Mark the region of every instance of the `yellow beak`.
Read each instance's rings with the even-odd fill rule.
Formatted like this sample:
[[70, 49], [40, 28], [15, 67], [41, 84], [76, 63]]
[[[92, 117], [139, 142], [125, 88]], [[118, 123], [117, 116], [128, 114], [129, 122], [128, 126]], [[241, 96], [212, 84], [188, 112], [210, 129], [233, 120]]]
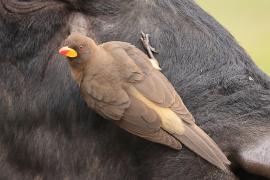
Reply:
[[77, 57], [78, 54], [77, 53], [75, 50], [66, 46], [64, 47], [63, 47], [59, 50], [59, 54], [60, 54], [67, 57], [73, 58]]

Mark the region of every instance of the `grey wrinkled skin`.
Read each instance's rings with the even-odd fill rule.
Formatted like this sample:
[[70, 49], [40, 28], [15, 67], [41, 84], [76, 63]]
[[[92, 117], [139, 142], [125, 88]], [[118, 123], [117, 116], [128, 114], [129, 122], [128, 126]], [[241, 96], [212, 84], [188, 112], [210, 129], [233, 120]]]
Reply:
[[[88, 0], [59, 0], [39, 1], [0, 0], [0, 158], [0, 179], [17, 180], [63, 179], [67, 180], [78, 179], [141, 179], [178, 179], [252, 179], [270, 177], [270, 159], [269, 155], [270, 143], [270, 78], [258, 69], [246, 53], [226, 30], [192, 1], [188, 0]], [[77, 87], [71, 77], [67, 62], [57, 52], [63, 40], [73, 31], [81, 32], [90, 36], [100, 43], [113, 40], [129, 41], [142, 49], [140, 38], [140, 30], [151, 34], [151, 43], [160, 53], [156, 56], [164, 73], [172, 83], [195, 118], [199, 126], [212, 137], [229, 157], [233, 164], [232, 172], [224, 173], [185, 148], [178, 152], [161, 145], [155, 144], [134, 136], [120, 129], [108, 120], [103, 119], [88, 108], [81, 98]]]

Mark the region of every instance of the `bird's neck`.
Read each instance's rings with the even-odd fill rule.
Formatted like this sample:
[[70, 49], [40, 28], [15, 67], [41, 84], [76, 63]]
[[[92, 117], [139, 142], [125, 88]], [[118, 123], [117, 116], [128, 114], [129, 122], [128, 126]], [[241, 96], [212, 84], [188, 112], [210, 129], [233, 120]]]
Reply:
[[70, 62], [71, 74], [73, 78], [79, 86], [80, 86], [82, 79], [85, 65], [82, 63], [74, 63]]

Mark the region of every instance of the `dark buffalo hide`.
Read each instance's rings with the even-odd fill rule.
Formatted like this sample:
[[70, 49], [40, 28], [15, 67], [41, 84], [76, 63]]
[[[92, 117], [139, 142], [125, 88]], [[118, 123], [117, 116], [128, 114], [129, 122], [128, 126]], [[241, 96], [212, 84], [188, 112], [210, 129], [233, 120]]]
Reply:
[[[14, 180], [50, 180], [59, 179], [72, 180], [87, 179], [91, 180], [137, 179], [143, 180], [158, 179], [234, 179], [238, 178], [251, 179], [270, 178], [270, 78], [258, 69], [251, 59], [226, 30], [191, 0], [31, 0], [0, 0], [0, 179]], [[194, 115], [198, 125], [208, 133], [219, 145], [232, 161], [231, 171], [227, 173], [222, 172], [184, 147], [181, 151], [176, 151], [163, 146], [149, 142], [125, 132], [89, 109], [81, 98], [77, 87], [71, 78], [67, 63], [57, 52], [64, 38], [72, 31], [85, 33], [101, 43], [111, 40], [128, 41], [142, 48], [139, 38], [141, 30], [151, 34], [151, 42], [159, 51], [158, 58], [164, 73], [178, 90], [187, 106]]]

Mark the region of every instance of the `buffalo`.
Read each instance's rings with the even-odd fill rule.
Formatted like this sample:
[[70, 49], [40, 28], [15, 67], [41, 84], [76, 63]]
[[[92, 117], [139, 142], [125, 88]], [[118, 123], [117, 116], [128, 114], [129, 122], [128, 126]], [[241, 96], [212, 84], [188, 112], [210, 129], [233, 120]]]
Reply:
[[[270, 178], [270, 78], [260, 70], [227, 30], [198, 6], [193, 0], [50, 0], [46, 1], [36, 0], [0, 0], [0, 145], [0, 179], [33, 179], [37, 180], [46, 179], [90, 179], [208, 179], [257, 179]], [[57, 52], [63, 40], [73, 31], [83, 32], [100, 43], [113, 40], [127, 41], [143, 49], [140, 40], [140, 31], [151, 34], [151, 43], [160, 52], [157, 56], [164, 73], [174, 86], [195, 118], [198, 125], [214, 139], [232, 162], [229, 172], [223, 172], [196, 155], [185, 147], [179, 152], [161, 145], [150, 142], [134, 136], [122, 130], [109, 121], [104, 119], [89, 108], [80, 96], [79, 89], [71, 78], [67, 63]]]

